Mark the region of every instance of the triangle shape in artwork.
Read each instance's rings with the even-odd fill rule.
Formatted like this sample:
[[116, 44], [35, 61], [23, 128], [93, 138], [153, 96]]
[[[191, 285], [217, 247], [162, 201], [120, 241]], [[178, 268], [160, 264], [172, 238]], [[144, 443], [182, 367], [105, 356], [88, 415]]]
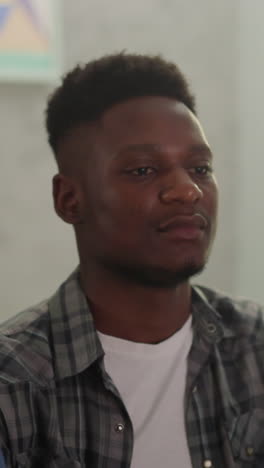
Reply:
[[31, 22], [35, 25], [35, 27], [39, 30], [43, 29], [43, 25], [41, 23], [41, 19], [37, 13], [36, 7], [34, 5], [32, 1], [33, 0], [17, 0], [17, 4], [21, 4], [19, 5], [24, 9], [26, 13], [29, 17]]
[[48, 41], [44, 34], [36, 26], [21, 3], [19, 2], [12, 9], [12, 11], [4, 25], [0, 31], [0, 51], [19, 53], [46, 53], [48, 48]]

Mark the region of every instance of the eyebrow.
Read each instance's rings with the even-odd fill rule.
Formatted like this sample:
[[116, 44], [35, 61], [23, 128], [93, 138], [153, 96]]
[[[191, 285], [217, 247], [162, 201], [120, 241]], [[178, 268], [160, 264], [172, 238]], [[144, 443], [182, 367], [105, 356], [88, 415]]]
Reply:
[[[117, 157], [123, 154], [128, 152], [141, 153], [143, 152], [154, 153], [158, 154], [164, 151], [164, 146], [160, 144], [156, 143], [144, 143], [142, 144], [130, 144], [124, 147], [118, 152]], [[207, 144], [194, 144], [188, 149], [188, 153], [191, 155], [202, 154], [200, 153], [206, 154], [212, 157], [212, 152], [210, 148]]]

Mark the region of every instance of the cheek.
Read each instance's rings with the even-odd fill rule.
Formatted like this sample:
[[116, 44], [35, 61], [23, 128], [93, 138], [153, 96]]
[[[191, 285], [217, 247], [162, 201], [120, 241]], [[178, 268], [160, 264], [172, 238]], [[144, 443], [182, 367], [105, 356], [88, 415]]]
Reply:
[[150, 214], [153, 204], [152, 198], [146, 190], [142, 190], [142, 186], [138, 188], [133, 186], [122, 185], [117, 185], [110, 190], [109, 189], [102, 194], [101, 200], [102, 204], [102, 208], [106, 211], [110, 212], [113, 216], [122, 217], [126, 218], [133, 222], [133, 217], [140, 218], [140, 217], [144, 218], [149, 212]]
[[218, 207], [218, 189], [217, 185], [214, 180], [212, 184], [207, 190], [205, 194], [205, 201], [206, 199], [205, 207], [207, 214], [209, 222], [210, 229], [209, 232], [209, 236], [212, 242], [214, 240], [216, 232], [217, 227]]
[[217, 215], [218, 209], [218, 198], [219, 200], [218, 186], [216, 180], [214, 180], [214, 182], [212, 190], [212, 197], [213, 201], [212, 202], [214, 209], [216, 215]]
[[218, 206], [218, 187], [215, 178], [213, 178], [210, 184], [203, 188], [204, 198], [204, 204], [206, 207], [209, 215], [213, 218], [217, 214]]
[[145, 194], [140, 194], [134, 190], [132, 191], [126, 189], [121, 192], [113, 190], [100, 199], [100, 213], [98, 213], [100, 225], [106, 236], [111, 237], [114, 242], [114, 239], [122, 244], [129, 243], [127, 244], [137, 243], [149, 237], [148, 225], [153, 208], [153, 203], [148, 195], [148, 198]]

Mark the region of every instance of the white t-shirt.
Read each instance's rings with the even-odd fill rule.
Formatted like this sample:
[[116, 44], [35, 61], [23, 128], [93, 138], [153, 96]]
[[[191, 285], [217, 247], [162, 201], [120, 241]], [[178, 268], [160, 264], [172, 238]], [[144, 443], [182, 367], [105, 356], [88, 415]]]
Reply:
[[177, 466], [181, 468], [192, 468], [186, 435], [184, 412], [184, 399], [187, 369], [187, 358], [192, 342], [193, 334], [191, 316], [181, 329], [168, 339], [158, 344], [151, 344], [137, 343], [113, 337], [99, 332], [99, 336], [105, 352], [105, 367], [119, 391], [132, 421], [134, 432], [134, 445], [131, 468], [173, 468]]

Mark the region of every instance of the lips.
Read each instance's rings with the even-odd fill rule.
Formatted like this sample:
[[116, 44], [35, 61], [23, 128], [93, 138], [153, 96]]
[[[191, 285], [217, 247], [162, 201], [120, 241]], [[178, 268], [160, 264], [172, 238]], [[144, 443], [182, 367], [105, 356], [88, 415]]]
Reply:
[[193, 215], [178, 215], [159, 225], [158, 232], [167, 236], [178, 239], [194, 240], [202, 237], [205, 230], [208, 224], [207, 220], [200, 214], [197, 213]]

